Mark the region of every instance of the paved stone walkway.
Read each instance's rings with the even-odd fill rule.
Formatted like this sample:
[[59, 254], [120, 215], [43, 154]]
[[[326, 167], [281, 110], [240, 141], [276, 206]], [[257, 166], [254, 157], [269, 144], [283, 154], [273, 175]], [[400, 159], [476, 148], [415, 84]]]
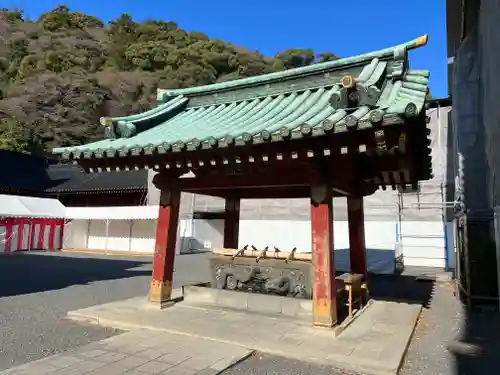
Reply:
[[182, 335], [144, 330], [135, 330], [102, 341], [87, 345], [75, 350], [50, 357], [6, 370], [0, 372], [0, 375], [136, 375], [151, 375], [155, 374], [170, 375], [217, 375], [229, 367], [251, 355], [253, 351], [242, 347]]
[[188, 306], [178, 303], [173, 307], [163, 310], [147, 309], [146, 298], [136, 298], [129, 300], [116, 302], [75, 311], [68, 314], [70, 318], [123, 329], [133, 329], [142, 328], [180, 334], [233, 344], [267, 353], [321, 364], [368, 374], [396, 374], [399, 369], [422, 305], [382, 301], [374, 301], [340, 336], [334, 337], [333, 331], [314, 328], [310, 325], [298, 324], [294, 321], [260, 314], [255, 314], [236, 311]]

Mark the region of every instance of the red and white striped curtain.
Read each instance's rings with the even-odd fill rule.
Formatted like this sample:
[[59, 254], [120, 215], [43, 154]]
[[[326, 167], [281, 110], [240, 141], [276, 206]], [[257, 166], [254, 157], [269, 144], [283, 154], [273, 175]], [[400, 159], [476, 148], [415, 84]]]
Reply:
[[64, 227], [64, 219], [55, 219], [13, 218], [0, 218], [0, 253], [8, 253], [21, 250], [47, 250], [52, 251], [61, 249]]

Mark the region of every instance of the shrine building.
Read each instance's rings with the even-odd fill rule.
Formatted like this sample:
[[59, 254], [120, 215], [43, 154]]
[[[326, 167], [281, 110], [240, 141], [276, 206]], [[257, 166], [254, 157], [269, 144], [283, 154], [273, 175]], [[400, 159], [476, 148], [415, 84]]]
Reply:
[[431, 179], [431, 160], [425, 110], [430, 71], [409, 69], [408, 51], [426, 45], [427, 35], [407, 43], [357, 56], [244, 79], [191, 88], [158, 91], [158, 105], [149, 111], [131, 116], [101, 119], [107, 138], [101, 141], [74, 147], [55, 148], [53, 152], [75, 162], [89, 172], [148, 169], [158, 172], [153, 182], [161, 192], [149, 300], [159, 305], [170, 300], [171, 295], [180, 198], [181, 191], [225, 198], [224, 234], [223, 245], [225, 249], [238, 249], [240, 199], [285, 198], [309, 198], [312, 242], [313, 321], [315, 325], [331, 327], [337, 323], [333, 229], [334, 221], [332, 205], [333, 197], [347, 197], [351, 273], [366, 275], [367, 271], [363, 203], [363, 197], [370, 195], [379, 189], [417, 187], [419, 181]]

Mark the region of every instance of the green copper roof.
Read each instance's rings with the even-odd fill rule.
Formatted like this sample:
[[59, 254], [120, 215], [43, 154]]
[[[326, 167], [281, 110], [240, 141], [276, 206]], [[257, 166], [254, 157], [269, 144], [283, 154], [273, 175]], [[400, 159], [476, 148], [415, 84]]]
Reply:
[[54, 149], [53, 153], [59, 153], [68, 158], [109, 157], [132, 155], [157, 152], [162, 153], [256, 143], [350, 131], [371, 127], [375, 123], [401, 123], [405, 118], [419, 115], [424, 108], [429, 78], [429, 71], [408, 69], [408, 50], [425, 45], [428, 39], [424, 36], [406, 44], [358, 56], [265, 75], [205, 86], [174, 90], [158, 90], [158, 106], [146, 112], [130, 116], [100, 119], [108, 139], [80, 146]]

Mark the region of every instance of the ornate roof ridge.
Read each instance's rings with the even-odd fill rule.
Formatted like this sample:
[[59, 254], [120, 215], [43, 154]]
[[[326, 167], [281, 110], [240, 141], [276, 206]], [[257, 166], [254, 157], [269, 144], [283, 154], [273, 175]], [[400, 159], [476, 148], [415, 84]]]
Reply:
[[338, 60], [310, 65], [278, 72], [271, 73], [224, 82], [201, 86], [179, 89], [158, 89], [157, 98], [158, 102], [168, 102], [171, 98], [179, 95], [188, 96], [193, 96], [214, 93], [221, 91], [232, 90], [239, 88], [269, 84], [286, 79], [301, 77], [344, 68], [348, 66], [363, 64], [375, 58], [381, 59], [394, 57], [397, 54], [421, 47], [426, 45], [428, 41], [428, 35], [426, 34], [411, 41], [395, 46], [350, 57], [338, 59]]

